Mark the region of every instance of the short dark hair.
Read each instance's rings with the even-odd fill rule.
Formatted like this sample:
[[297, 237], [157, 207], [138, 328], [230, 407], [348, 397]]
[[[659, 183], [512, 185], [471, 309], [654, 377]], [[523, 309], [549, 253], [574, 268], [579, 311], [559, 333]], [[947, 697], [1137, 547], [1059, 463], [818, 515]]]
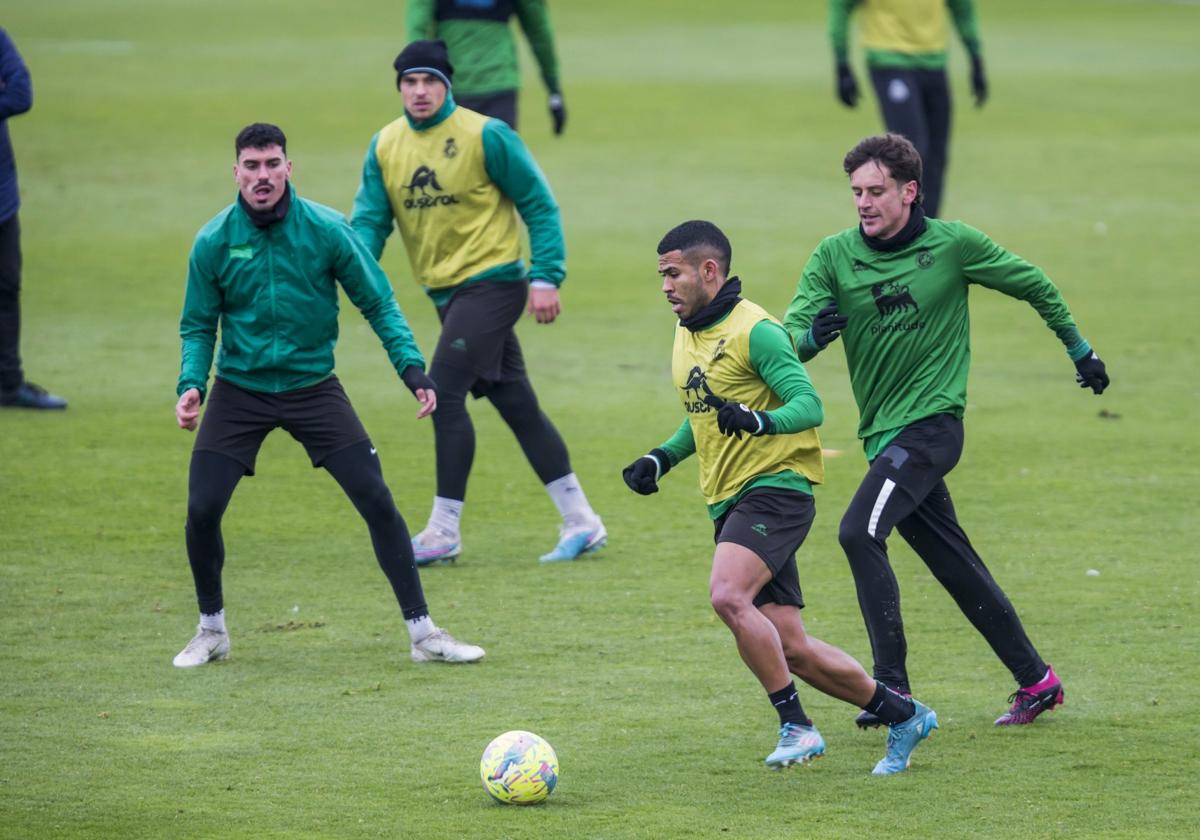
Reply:
[[235, 141], [235, 157], [240, 157], [240, 152], [246, 148], [262, 149], [274, 145], [279, 145], [286, 156], [286, 137], [283, 131], [276, 125], [267, 123], [254, 123], [243, 128], [238, 134]]
[[888, 174], [900, 184], [913, 180], [918, 184], [917, 204], [923, 200], [922, 179], [922, 161], [919, 153], [911, 141], [902, 135], [894, 133], [888, 133], [865, 138], [846, 154], [843, 163], [843, 169], [848, 176], [865, 164], [874, 161], [887, 170]]
[[676, 250], [685, 252], [703, 248], [713, 253], [723, 274], [728, 276], [732, 255], [731, 245], [725, 234], [712, 222], [701, 220], [690, 220], [678, 225], [667, 233], [658, 244], [657, 253], [661, 255]]

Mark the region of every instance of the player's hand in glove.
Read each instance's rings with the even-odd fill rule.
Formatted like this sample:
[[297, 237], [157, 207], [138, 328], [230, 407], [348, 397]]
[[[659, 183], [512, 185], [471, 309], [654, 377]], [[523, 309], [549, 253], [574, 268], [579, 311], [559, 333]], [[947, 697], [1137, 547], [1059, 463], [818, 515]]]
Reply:
[[836, 68], [836, 91], [838, 99], [847, 107], [855, 108], [859, 97], [859, 88], [854, 75], [848, 62], [838, 62]]
[[830, 343], [838, 338], [841, 332], [846, 326], [848, 322], [847, 317], [839, 315], [837, 309], [837, 304], [833, 303], [820, 310], [815, 317], [810, 330], [813, 341], [818, 349], [823, 349]]
[[750, 409], [744, 404], [727, 401], [714, 395], [705, 396], [705, 403], [717, 410], [717, 426], [722, 434], [740, 439], [743, 431], [752, 436], [757, 436], [770, 433], [773, 426], [771, 419], [766, 413]]
[[622, 475], [625, 482], [633, 491], [643, 495], [648, 495], [658, 492], [658, 480], [670, 470], [670, 462], [666, 452], [656, 447], [651, 452], [635, 461], [624, 469]]
[[1091, 388], [1096, 395], [1102, 394], [1109, 384], [1110, 380], [1106, 372], [1105, 365], [1095, 352], [1091, 351], [1088, 355], [1074, 363], [1077, 371], [1076, 380], [1081, 388]]
[[564, 129], [567, 117], [564, 100], [561, 93], [555, 92], [550, 95], [548, 101], [548, 106], [553, 125], [553, 133], [560, 136]]
[[976, 107], [982, 107], [988, 98], [988, 85], [981, 55], [976, 53], [971, 55], [971, 85]]

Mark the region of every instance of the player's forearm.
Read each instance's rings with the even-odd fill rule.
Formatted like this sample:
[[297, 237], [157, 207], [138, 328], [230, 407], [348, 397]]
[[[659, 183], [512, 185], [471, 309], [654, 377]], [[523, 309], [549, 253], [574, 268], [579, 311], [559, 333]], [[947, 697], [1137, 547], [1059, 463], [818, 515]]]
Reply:
[[750, 361], [764, 382], [783, 402], [782, 406], [765, 412], [771, 419], [770, 434], [790, 434], [819, 426], [824, 421], [823, 406], [803, 366], [794, 354], [788, 334], [773, 322], [763, 321], [756, 325], [750, 333]]
[[394, 296], [389, 288], [387, 295], [360, 309], [387, 353], [389, 359], [398, 374], [402, 374], [407, 367], [416, 365], [424, 370], [425, 360], [417, 345], [412, 332]]
[[818, 354], [822, 348], [817, 345], [811, 334], [811, 324], [816, 311], [816, 305], [809, 302], [799, 293], [787, 311], [783, 323], [784, 328], [790, 338], [797, 356], [801, 362], [808, 362]]
[[29, 72], [15, 45], [6, 33], [0, 33], [0, 120], [27, 112], [32, 106], [32, 86]]
[[828, 34], [836, 62], [847, 62], [849, 57], [849, 38], [848, 34], [850, 14], [856, 0], [829, 0]]
[[200, 337], [183, 338], [181, 349], [181, 364], [176, 393], [178, 397], [191, 388], [197, 388], [203, 400], [206, 393], [208, 377], [212, 363], [215, 339], [215, 332], [206, 340]]
[[689, 419], [685, 418], [679, 427], [671, 437], [661, 444], [658, 448], [665, 452], [670, 460], [670, 466], [674, 466], [696, 452], [694, 437]]
[[539, 66], [544, 83], [551, 93], [560, 93], [559, 65], [554, 43], [554, 37], [547, 9], [544, 0], [520, 0], [517, 4], [517, 17]]
[[947, 4], [950, 10], [955, 27], [964, 45], [970, 54], [977, 55], [981, 53], [981, 45], [978, 28], [978, 23], [973, 0], [947, 0]]

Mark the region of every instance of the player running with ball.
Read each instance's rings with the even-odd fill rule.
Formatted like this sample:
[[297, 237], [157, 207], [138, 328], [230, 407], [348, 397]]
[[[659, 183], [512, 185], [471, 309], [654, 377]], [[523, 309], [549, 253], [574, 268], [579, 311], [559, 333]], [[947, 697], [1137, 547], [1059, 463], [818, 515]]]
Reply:
[[914, 748], [938, 726], [935, 713], [921, 703], [902, 696], [871, 679], [857, 661], [839, 649], [806, 634], [800, 613], [803, 604], [795, 556], [815, 517], [812, 486], [823, 479], [823, 460], [815, 427], [823, 421], [823, 407], [782, 326], [757, 305], [740, 297], [740, 279], [728, 276], [732, 248], [724, 234], [710, 222], [690, 220], [671, 230], [658, 245], [662, 289], [679, 320], [675, 333], [672, 374], [687, 417], [672, 437], [623, 470], [626, 483], [642, 496], [657, 492], [657, 481], [687, 456], [697, 454], [701, 485], [716, 532], [709, 593], [713, 608], [732, 631], [741, 657], [761, 683], [781, 722], [777, 748], [765, 760], [770, 767], [784, 767], [822, 755], [825, 741], [802, 708], [791, 673], [821, 691], [876, 715], [890, 726], [886, 753], [872, 771], [879, 776], [905, 771]]

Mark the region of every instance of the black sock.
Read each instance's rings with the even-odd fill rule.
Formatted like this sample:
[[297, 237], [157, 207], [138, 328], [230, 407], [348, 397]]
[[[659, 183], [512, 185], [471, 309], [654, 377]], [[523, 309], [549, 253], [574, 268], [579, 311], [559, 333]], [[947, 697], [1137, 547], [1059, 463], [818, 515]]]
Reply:
[[780, 724], [793, 723], [811, 727], [812, 721], [804, 714], [794, 683], [789, 683], [786, 687], [768, 694], [768, 698], [779, 714]]
[[875, 692], [869, 703], [861, 707], [866, 711], [876, 716], [885, 723], [889, 725], [903, 722], [912, 717], [916, 711], [913, 701], [888, 688], [881, 683], [877, 682]]

